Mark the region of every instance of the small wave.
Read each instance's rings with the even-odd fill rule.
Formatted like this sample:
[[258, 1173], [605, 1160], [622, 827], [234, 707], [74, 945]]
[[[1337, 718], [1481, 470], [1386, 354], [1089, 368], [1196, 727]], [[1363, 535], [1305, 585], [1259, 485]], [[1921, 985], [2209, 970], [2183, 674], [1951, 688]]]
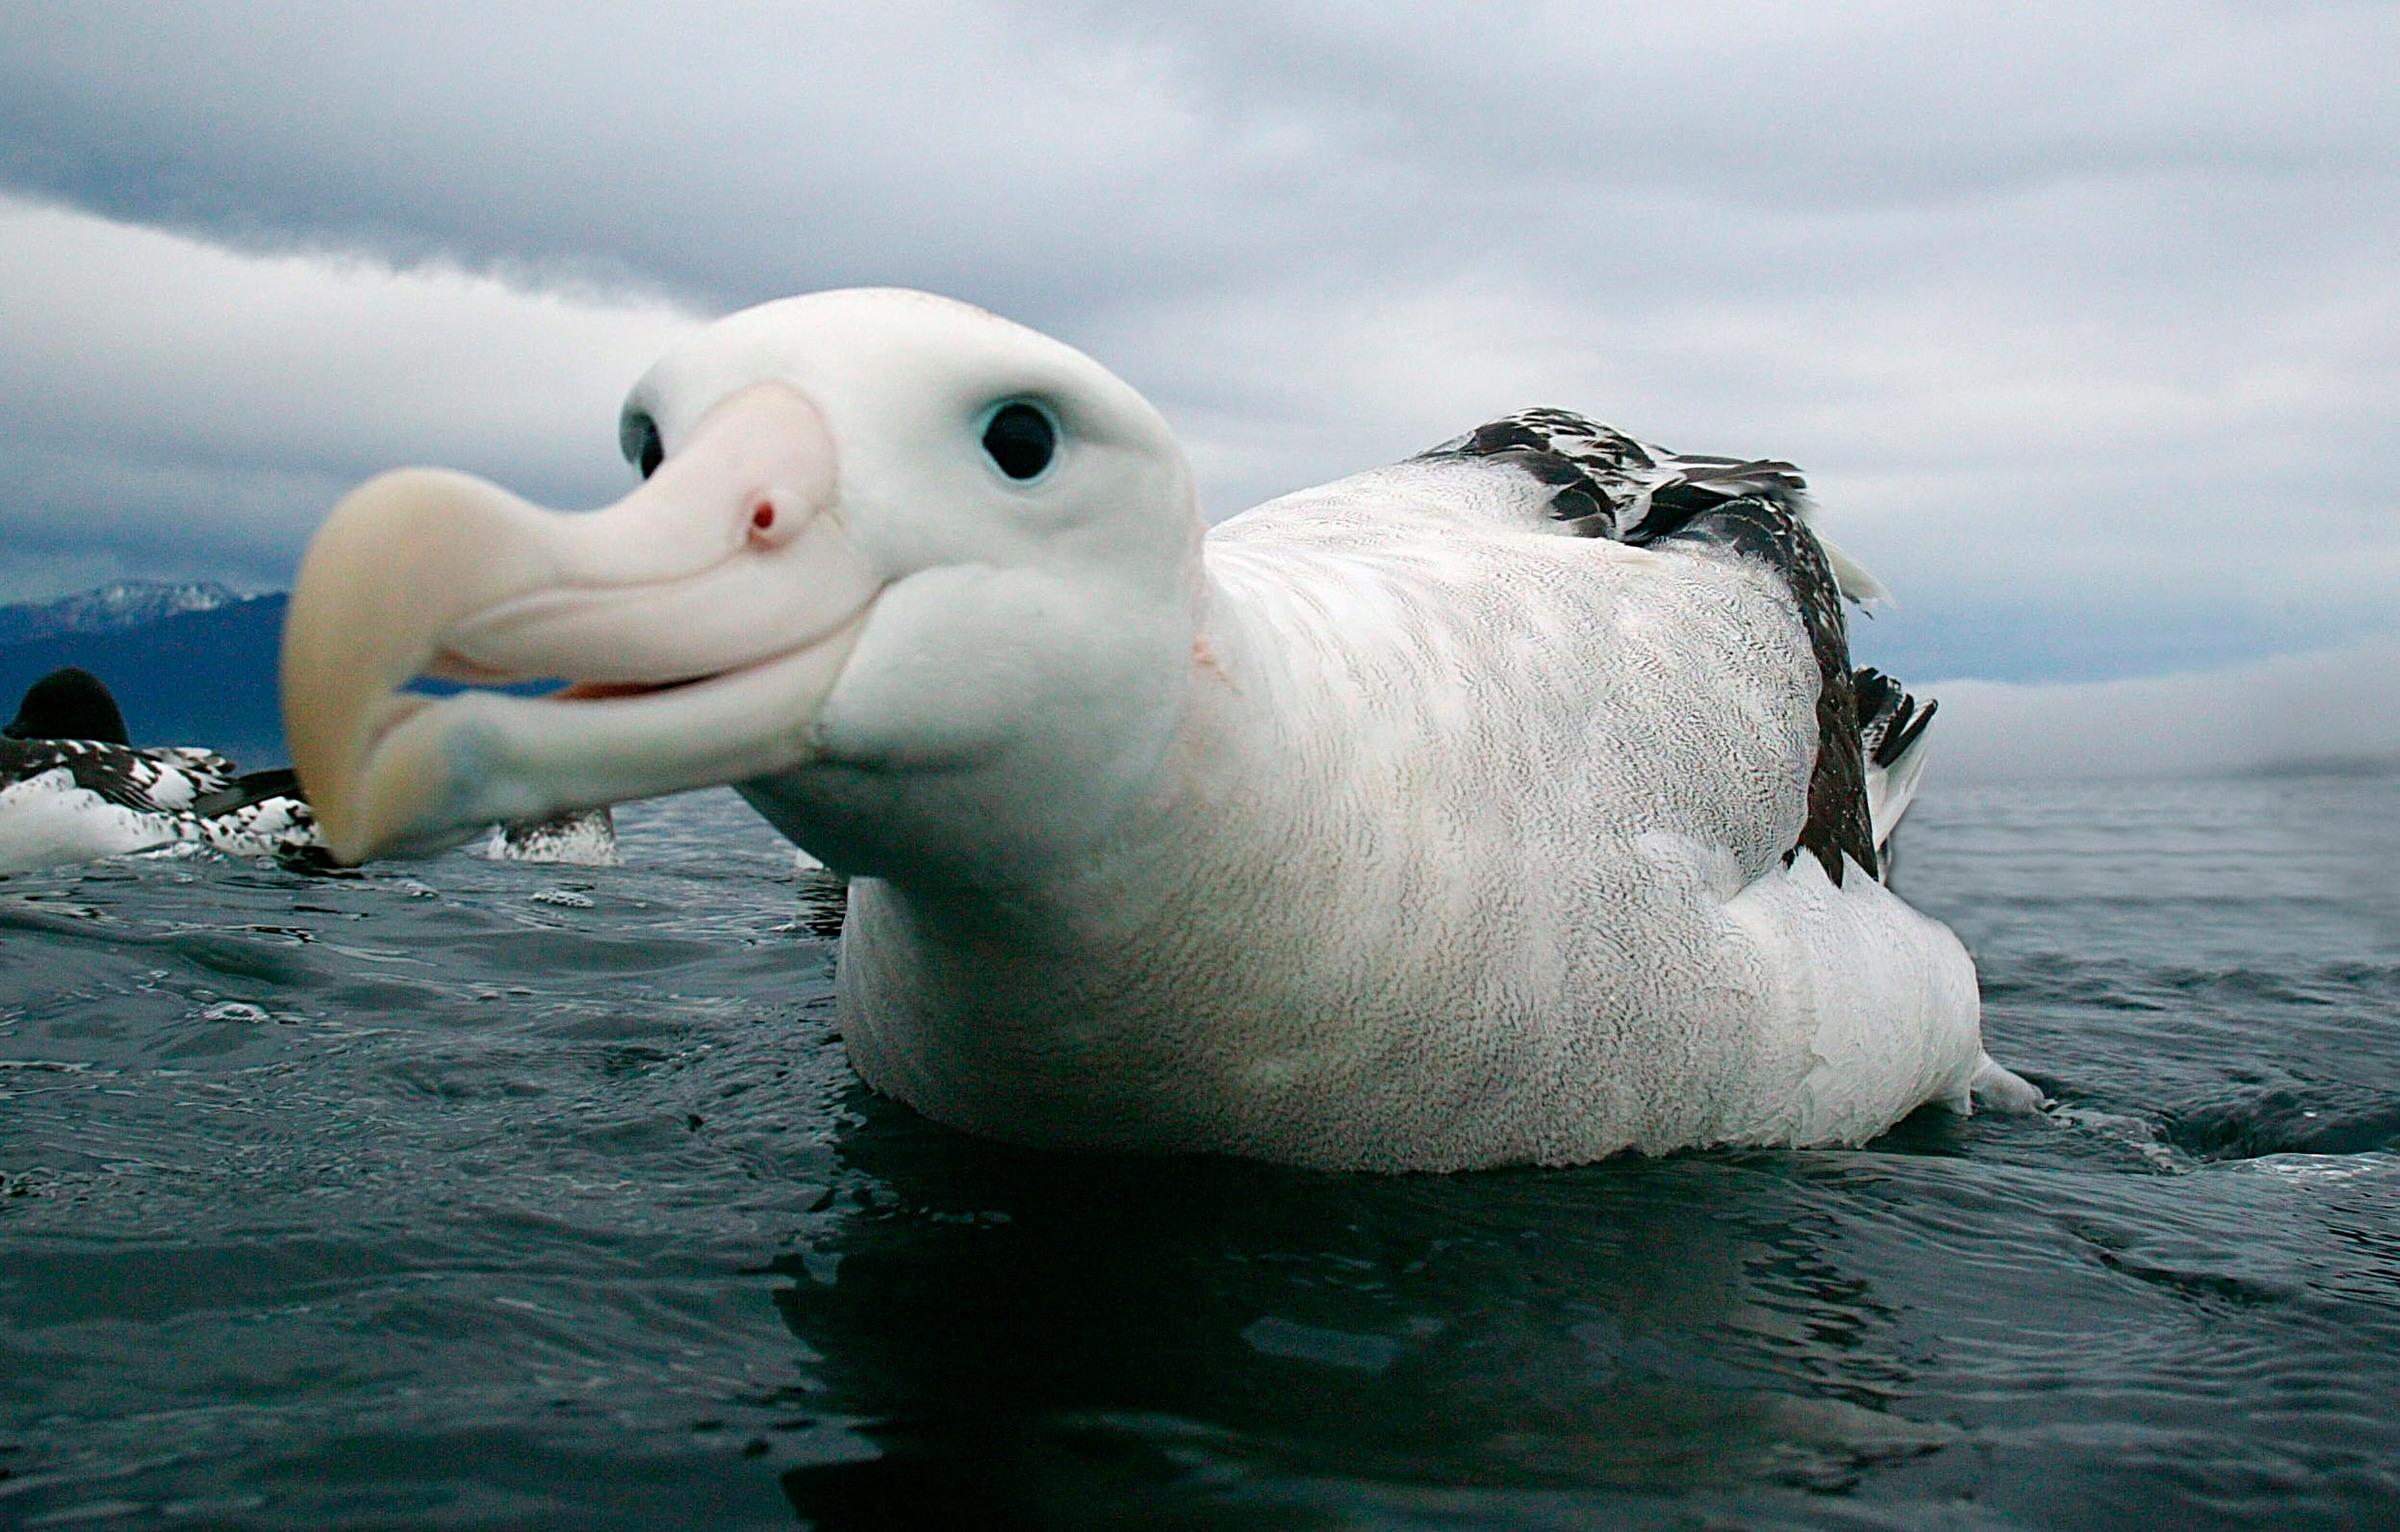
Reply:
[[2058, 1125], [2096, 1134], [2129, 1147], [2155, 1170], [2179, 1174], [2195, 1167], [2192, 1157], [2178, 1146], [2166, 1140], [2159, 1124], [2143, 1116], [2063, 1103], [2049, 1109], [2046, 1115]]
[[2338, 1154], [2280, 1153], [2239, 1162], [2238, 1169], [2303, 1184], [2334, 1184], [2400, 1175], [2400, 1152], [2374, 1151], [2362, 1154]]
[[2224, 1099], [2202, 1103], [2170, 1115], [2163, 1128], [2168, 1142], [2202, 1160], [2258, 1159], [2278, 1155], [2342, 1156], [2367, 1154], [2400, 1148], [2400, 1095], [2366, 1092], [2354, 1087], [2311, 1087], [2276, 1085], [2248, 1089]]

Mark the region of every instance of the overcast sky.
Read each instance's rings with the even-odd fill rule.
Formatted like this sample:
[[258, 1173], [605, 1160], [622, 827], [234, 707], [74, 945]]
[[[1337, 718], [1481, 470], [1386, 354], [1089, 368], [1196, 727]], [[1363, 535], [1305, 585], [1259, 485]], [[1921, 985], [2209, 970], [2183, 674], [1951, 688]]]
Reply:
[[2400, 6], [2373, 4], [1170, 5], [188, 6], [77, 2], [0, 9], [0, 601], [56, 594], [117, 576], [212, 576], [253, 590], [285, 586], [308, 529], [349, 482], [405, 461], [457, 464], [562, 505], [609, 500], [632, 482], [613, 445], [616, 399], [653, 354], [702, 317], [786, 293], [861, 282], [920, 285], [982, 303], [1081, 345], [1144, 390], [1185, 435], [1212, 514], [1412, 452], [1508, 408], [1575, 407], [1678, 450], [1789, 457], [1810, 473], [1827, 529], [1895, 590], [1902, 608], [1861, 627], [1860, 654], [1910, 676], [2052, 681], [2158, 674], [2360, 642], [2400, 629]]

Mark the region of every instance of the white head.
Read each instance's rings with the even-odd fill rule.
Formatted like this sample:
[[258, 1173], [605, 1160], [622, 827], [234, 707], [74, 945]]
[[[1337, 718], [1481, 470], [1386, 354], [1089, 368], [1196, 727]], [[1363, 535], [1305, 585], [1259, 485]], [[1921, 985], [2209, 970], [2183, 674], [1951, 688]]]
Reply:
[[[284, 702], [294, 761], [338, 856], [430, 849], [471, 836], [482, 824], [737, 781], [792, 835], [836, 865], [870, 873], [950, 862], [962, 877], [1089, 832], [1145, 783], [1178, 717], [1193, 639], [1200, 525], [1187, 466], [1166, 425], [1134, 390], [1073, 349], [974, 308], [916, 292], [859, 289], [784, 300], [726, 317], [668, 355], [632, 390], [621, 423], [626, 450], [649, 475], [623, 502], [591, 514], [550, 513], [467, 476], [416, 469], [374, 479], [335, 508], [304, 560], [285, 633]], [[490, 685], [557, 677], [575, 684], [546, 699], [473, 691], [437, 701], [399, 689], [420, 675]]]

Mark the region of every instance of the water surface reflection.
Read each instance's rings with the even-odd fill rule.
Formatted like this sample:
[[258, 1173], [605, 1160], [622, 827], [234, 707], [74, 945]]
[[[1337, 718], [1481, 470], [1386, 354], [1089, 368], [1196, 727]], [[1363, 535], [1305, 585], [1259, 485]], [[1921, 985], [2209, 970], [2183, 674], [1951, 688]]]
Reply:
[[1839, 1492], [1867, 1465], [1925, 1455], [1959, 1433], [1911, 1411], [1913, 1363], [1891, 1313], [1843, 1250], [1828, 1209], [1841, 1194], [1792, 1172], [1794, 1157], [1722, 1155], [1449, 1177], [1326, 1176], [1223, 1161], [1095, 1160], [997, 1148], [948, 1133], [866, 1098], [844, 1155], [865, 1178], [836, 1237], [780, 1264], [796, 1280], [777, 1299], [793, 1329], [818, 1356], [829, 1409], [861, 1418], [881, 1457], [794, 1470], [783, 1481], [797, 1509], [825, 1528], [1019, 1524], [1257, 1524], [1266, 1503], [1298, 1525], [1332, 1524], [1370, 1503], [1563, 1490], [1641, 1499], [1764, 1488]]

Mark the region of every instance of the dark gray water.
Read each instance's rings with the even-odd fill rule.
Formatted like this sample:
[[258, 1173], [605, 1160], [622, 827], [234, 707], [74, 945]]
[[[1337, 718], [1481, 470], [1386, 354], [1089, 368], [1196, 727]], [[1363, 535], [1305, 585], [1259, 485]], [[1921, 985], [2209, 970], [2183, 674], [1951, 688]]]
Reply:
[[2400, 1510], [2400, 776], [1955, 792], [1921, 801], [1906, 832], [1898, 882], [1978, 951], [1991, 1049], [2067, 1102], [2057, 1121], [1920, 1115], [1863, 1151], [1717, 1154], [1456, 1177], [1344, 1178], [1222, 1162], [1109, 1162], [1011, 1152], [936, 1129], [863, 1093], [848, 1076], [827, 1010], [838, 893], [722, 792], [624, 813], [624, 869], [580, 872], [449, 858], [322, 878], [218, 861], [137, 861], [0, 880], [0, 1525], [86, 1527], [1273, 1527], [2395, 1527]]

